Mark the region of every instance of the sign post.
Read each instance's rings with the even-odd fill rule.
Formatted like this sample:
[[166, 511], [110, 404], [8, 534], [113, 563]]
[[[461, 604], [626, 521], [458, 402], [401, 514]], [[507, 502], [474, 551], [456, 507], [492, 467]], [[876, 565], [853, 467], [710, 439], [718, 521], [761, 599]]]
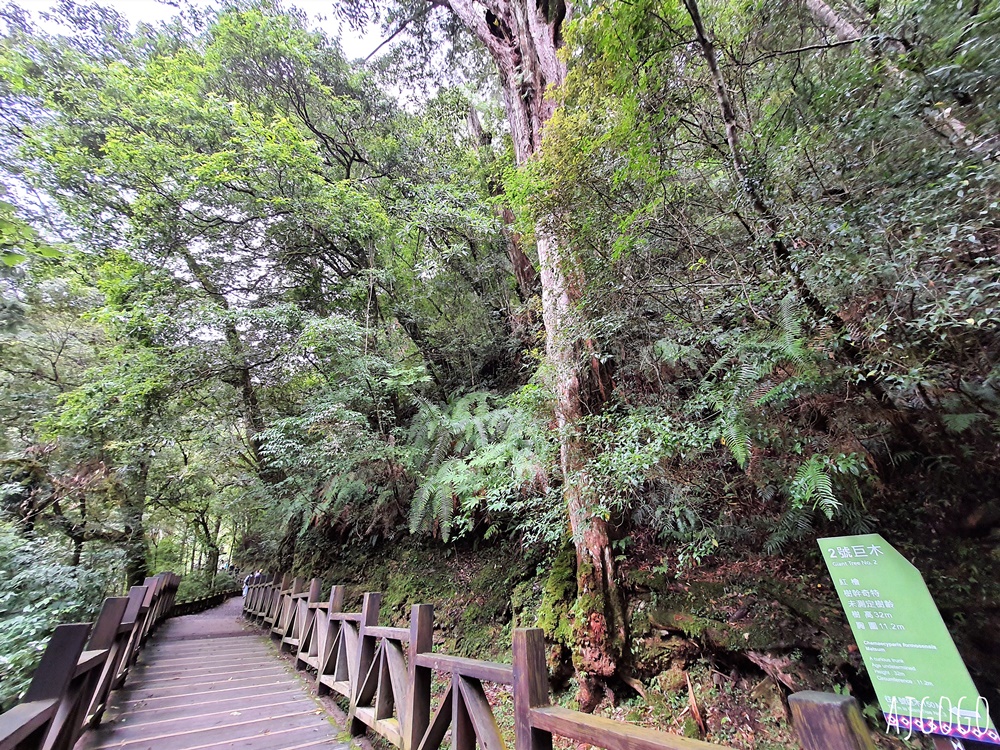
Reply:
[[1000, 736], [990, 718], [988, 703], [979, 694], [927, 588], [918, 570], [878, 534], [818, 539], [821, 550], [882, 707], [888, 726], [899, 731], [942, 735], [957, 740], [970, 740], [1000, 745]]

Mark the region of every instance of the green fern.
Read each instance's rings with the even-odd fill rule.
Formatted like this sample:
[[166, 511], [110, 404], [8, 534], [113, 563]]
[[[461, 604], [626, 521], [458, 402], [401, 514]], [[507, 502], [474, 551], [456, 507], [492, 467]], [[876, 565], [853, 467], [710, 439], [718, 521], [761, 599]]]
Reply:
[[724, 442], [741, 468], [745, 468], [751, 455], [752, 443], [748, 426], [740, 413], [726, 423], [723, 430]]
[[[803, 332], [801, 303], [791, 294], [782, 299], [776, 323], [772, 328], [755, 336], [742, 337], [707, 371], [706, 380], [715, 383], [709, 390], [720, 420], [720, 430], [724, 442], [741, 468], [746, 468], [753, 450], [754, 411], [766, 406], [777, 405], [794, 394], [801, 383], [815, 378], [818, 370], [816, 363], [817, 355], [807, 345]], [[780, 367], [785, 370], [781, 377], [775, 376]], [[793, 364], [792, 374], [788, 373], [788, 364]]]
[[425, 529], [437, 529], [445, 541], [470, 530], [476, 515], [486, 503], [486, 498], [499, 487], [516, 487], [530, 482], [538, 463], [526, 430], [526, 415], [486, 392], [472, 392], [441, 406], [421, 399], [418, 413], [411, 426], [412, 468], [417, 478], [417, 489], [411, 502], [409, 524], [412, 533]]
[[420, 528], [427, 517], [428, 508], [432, 501], [432, 497], [435, 492], [435, 486], [430, 478], [421, 481], [411, 499], [409, 523], [409, 528], [411, 533], [416, 533]]
[[942, 421], [949, 432], [956, 434], [960, 434], [968, 430], [975, 424], [980, 421], [985, 419], [985, 415], [981, 413], [949, 413], [941, 415]]
[[785, 511], [780, 520], [765, 542], [764, 549], [768, 555], [779, 554], [789, 542], [812, 533], [814, 512], [812, 508], [792, 506]]
[[828, 463], [820, 456], [813, 456], [800, 466], [790, 486], [791, 499], [793, 507], [809, 507], [822, 512], [831, 520], [841, 506], [834, 493], [833, 483], [828, 468]]

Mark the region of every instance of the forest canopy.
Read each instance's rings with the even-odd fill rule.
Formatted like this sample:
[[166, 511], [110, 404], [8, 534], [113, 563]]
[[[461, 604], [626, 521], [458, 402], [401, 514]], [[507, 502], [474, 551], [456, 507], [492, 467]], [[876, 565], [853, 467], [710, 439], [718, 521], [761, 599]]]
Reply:
[[[214, 9], [188, 7], [169, 23], [131, 25], [114, 10], [63, 0], [45, 24], [11, 4], [0, 10], [0, 571], [1, 701], [15, 697], [38, 646], [56, 622], [87, 615], [105, 595], [161, 569], [187, 573], [190, 588], [220, 586], [223, 567], [320, 573], [404, 545], [434, 550], [520, 549], [524, 579], [542, 575], [538, 622], [575, 668], [584, 708], [654, 672], [638, 646], [637, 605], [686, 577], [736, 564], [782, 565], [791, 578], [816, 575], [815, 537], [874, 530], [924, 550], [943, 580], [972, 558], [988, 581], [967, 606], [996, 609], [998, 502], [1000, 251], [1000, 6], [994, 3], [654, 0], [567, 3], [520, 0], [330, 0], [330, 15], [355, 28], [377, 24], [387, 44], [370, 60], [348, 60], [337, 40], [287, 2], [227, 0]], [[860, 667], [822, 655], [824, 681], [849, 682]], [[995, 655], [973, 673], [988, 692], [1000, 684]], [[45, 593], [54, 579], [68, 584], [64, 601]], [[16, 567], [28, 558], [39, 564], [31, 577]]]

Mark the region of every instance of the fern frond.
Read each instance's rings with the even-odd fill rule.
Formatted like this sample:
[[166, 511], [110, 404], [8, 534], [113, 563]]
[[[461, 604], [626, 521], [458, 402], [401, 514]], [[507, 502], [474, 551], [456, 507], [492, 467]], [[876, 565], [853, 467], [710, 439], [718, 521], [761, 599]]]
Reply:
[[812, 529], [813, 509], [793, 506], [784, 513], [776, 526], [765, 542], [764, 547], [766, 553], [771, 555], [780, 553], [786, 544], [810, 533]]
[[740, 467], [744, 469], [749, 460], [752, 448], [752, 443], [748, 428], [740, 414], [734, 419], [727, 422], [723, 431], [724, 441]]
[[782, 300], [780, 307], [779, 322], [783, 341], [789, 348], [802, 339], [801, 310], [801, 303], [794, 295], [788, 294]]
[[800, 466], [791, 484], [791, 492], [793, 507], [810, 507], [821, 511], [831, 520], [841, 505], [834, 493], [833, 484], [827, 468], [819, 457], [814, 456]]
[[452, 446], [453, 442], [451, 434], [445, 430], [440, 430], [432, 451], [425, 466], [426, 470], [431, 471], [436, 470], [445, 459], [446, 455]]
[[410, 524], [410, 533], [416, 533], [424, 523], [427, 513], [428, 505], [433, 503], [433, 499], [435, 492], [435, 488], [432, 480], [424, 480], [418, 487], [411, 500], [410, 516], [409, 520]]
[[454, 495], [450, 492], [439, 492], [435, 494], [437, 498], [436, 507], [436, 517], [440, 525], [443, 541], [449, 542], [454, 510]]

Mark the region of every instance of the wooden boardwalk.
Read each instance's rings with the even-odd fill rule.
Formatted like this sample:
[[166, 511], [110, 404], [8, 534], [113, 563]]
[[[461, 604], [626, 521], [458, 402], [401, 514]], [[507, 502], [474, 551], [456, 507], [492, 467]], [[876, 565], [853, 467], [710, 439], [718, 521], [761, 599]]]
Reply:
[[100, 727], [83, 735], [75, 750], [102, 750], [121, 747], [136, 750], [220, 750], [227, 748], [246, 750], [293, 750], [320, 747], [347, 749], [349, 745], [337, 739], [340, 732], [316, 700], [310, 697], [288, 663], [279, 659], [268, 639], [246, 625], [241, 616], [242, 600], [238, 597], [204, 613], [171, 619], [156, 632], [130, 675], [125, 688], [116, 694]]
[[[272, 575], [254, 577], [246, 600], [226, 599], [226, 593], [175, 603], [180, 577], [166, 571], [130, 588], [128, 596], [107, 598], [95, 622], [57, 625], [21, 702], [0, 716], [0, 750], [222, 750], [293, 750], [324, 747], [349, 750], [344, 738], [372, 732], [400, 750], [477, 750], [552, 750], [554, 737], [605, 750], [729, 750], [722, 746], [568, 709], [551, 703], [543, 630], [536, 628], [513, 628], [510, 663], [483, 661], [435, 651], [433, 606], [424, 603], [412, 606], [409, 627], [379, 626], [380, 592], [365, 592], [358, 612], [344, 611], [346, 586], [333, 585], [328, 601], [323, 601], [321, 580]], [[876, 750], [856, 700], [849, 696], [803, 691], [787, 698], [804, 750]], [[338, 694], [350, 701], [348, 736], [331, 723], [322, 705], [308, 695], [305, 681], [275, 653], [274, 635], [312, 675], [311, 687], [320, 694]], [[500, 730], [485, 683], [507, 685], [513, 706], [513, 744]], [[432, 708], [432, 685], [436, 679], [446, 688]], [[99, 729], [83, 731], [104, 715]], [[263, 626], [265, 635], [255, 635], [253, 626]]]

